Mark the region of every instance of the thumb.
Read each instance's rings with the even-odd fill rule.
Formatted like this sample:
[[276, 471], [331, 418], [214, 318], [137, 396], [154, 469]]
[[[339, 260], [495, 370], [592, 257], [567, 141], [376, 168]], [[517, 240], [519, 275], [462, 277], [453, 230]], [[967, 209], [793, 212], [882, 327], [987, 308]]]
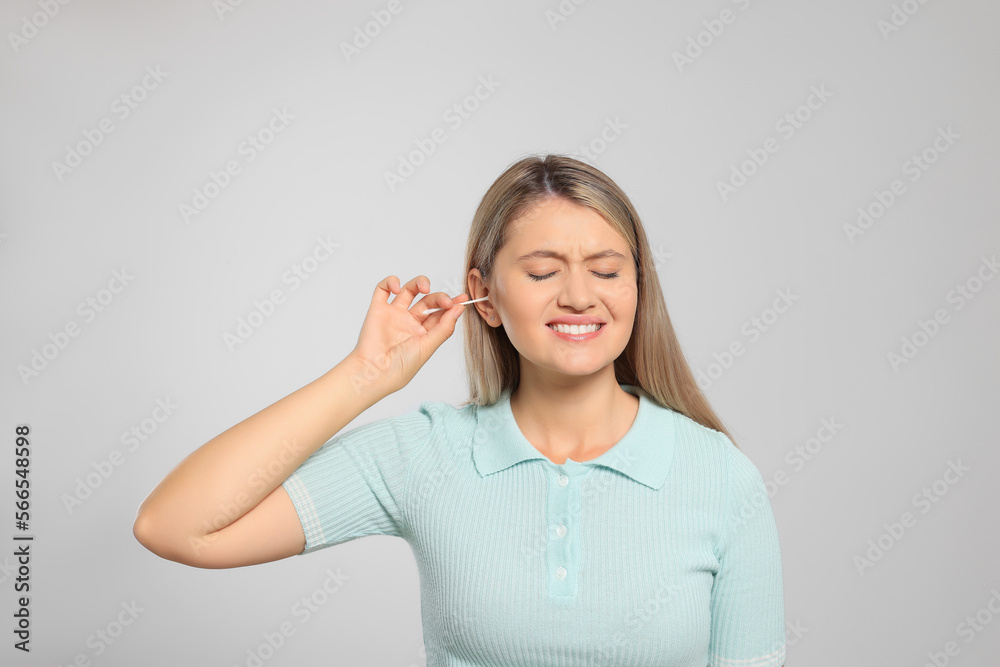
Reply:
[[431, 347], [429, 351], [432, 354], [446, 340], [453, 335], [456, 327], [457, 321], [465, 309], [465, 305], [456, 305], [445, 312], [436, 325], [427, 333], [426, 338]]

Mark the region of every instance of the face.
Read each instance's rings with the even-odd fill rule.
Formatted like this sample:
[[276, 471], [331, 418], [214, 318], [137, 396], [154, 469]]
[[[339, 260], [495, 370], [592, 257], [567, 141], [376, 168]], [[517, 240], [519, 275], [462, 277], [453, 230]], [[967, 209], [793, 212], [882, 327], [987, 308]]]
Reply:
[[[591, 375], [602, 371], [613, 373], [613, 362], [622, 353], [631, 337], [637, 304], [637, 274], [628, 244], [606, 220], [595, 211], [561, 198], [549, 198], [511, 223], [506, 245], [498, 254], [490, 281], [485, 283], [478, 269], [472, 269], [469, 278], [472, 298], [488, 296], [489, 300], [474, 305], [490, 327], [503, 326], [508, 337], [520, 354], [522, 378], [536, 372], [542, 379], [557, 380], [564, 376]], [[591, 320], [602, 324], [596, 333], [560, 335], [548, 325], [559, 319]]]

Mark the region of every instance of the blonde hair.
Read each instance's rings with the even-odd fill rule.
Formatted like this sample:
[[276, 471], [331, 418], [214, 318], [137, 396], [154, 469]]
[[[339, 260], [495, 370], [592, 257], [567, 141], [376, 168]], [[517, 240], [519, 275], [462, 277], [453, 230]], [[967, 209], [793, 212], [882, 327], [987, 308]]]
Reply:
[[[639, 387], [661, 406], [672, 409], [732, 439], [698, 385], [687, 363], [669, 318], [647, 238], [638, 214], [627, 196], [614, 181], [594, 167], [564, 155], [550, 154], [543, 156], [529, 156], [514, 162], [493, 183], [482, 198], [472, 221], [465, 255], [465, 277], [474, 268], [478, 268], [484, 279], [489, 282], [497, 255], [505, 245], [511, 224], [534, 206], [549, 198], [558, 197], [595, 210], [614, 228], [629, 245], [636, 267], [638, 292], [636, 313], [631, 337], [624, 351], [613, 363], [617, 382]], [[468, 375], [470, 398], [462, 404], [493, 405], [507, 389], [514, 390], [519, 382], [519, 354], [502, 327], [491, 327], [480, 317], [466, 317], [464, 321], [464, 352]]]

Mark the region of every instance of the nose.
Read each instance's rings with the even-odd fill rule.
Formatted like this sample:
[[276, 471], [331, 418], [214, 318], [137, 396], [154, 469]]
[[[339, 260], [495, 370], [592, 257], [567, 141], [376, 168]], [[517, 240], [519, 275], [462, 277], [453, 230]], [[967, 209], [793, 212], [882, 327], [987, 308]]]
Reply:
[[596, 292], [589, 278], [598, 279], [584, 269], [571, 269], [568, 273], [568, 278], [564, 281], [557, 300], [557, 305], [574, 309], [581, 312], [585, 311], [597, 302]]

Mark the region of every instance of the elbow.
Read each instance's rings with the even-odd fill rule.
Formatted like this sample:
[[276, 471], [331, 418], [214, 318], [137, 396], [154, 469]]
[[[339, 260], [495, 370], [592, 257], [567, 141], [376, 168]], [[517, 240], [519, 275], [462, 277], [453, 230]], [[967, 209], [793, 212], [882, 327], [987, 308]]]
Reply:
[[164, 520], [148, 509], [140, 508], [133, 525], [132, 533], [140, 544], [154, 554], [166, 560], [193, 567], [212, 569], [229, 566], [213, 561], [213, 552], [210, 548], [214, 535], [188, 534], [168, 520]]
[[141, 545], [154, 554], [164, 559], [188, 565], [197, 565], [194, 559], [190, 558], [185, 547], [189, 541], [175, 534], [170, 528], [169, 523], [159, 520], [154, 512], [140, 508], [134, 521], [132, 531], [135, 538]]
[[133, 535], [140, 544], [148, 550], [157, 555], [166, 558], [168, 557], [164, 554], [168, 551], [163, 536], [163, 532], [155, 519], [148, 510], [146, 511], [140, 508], [134, 521], [132, 529]]

